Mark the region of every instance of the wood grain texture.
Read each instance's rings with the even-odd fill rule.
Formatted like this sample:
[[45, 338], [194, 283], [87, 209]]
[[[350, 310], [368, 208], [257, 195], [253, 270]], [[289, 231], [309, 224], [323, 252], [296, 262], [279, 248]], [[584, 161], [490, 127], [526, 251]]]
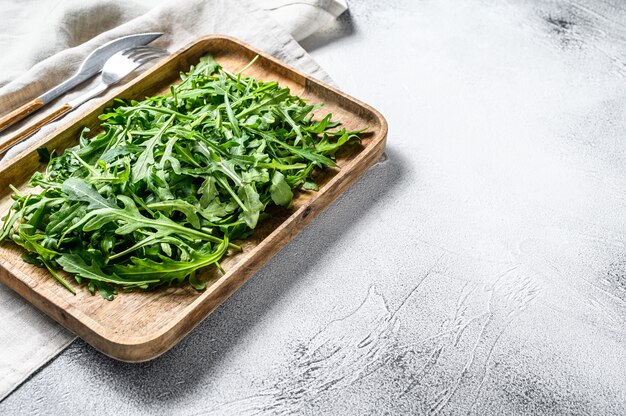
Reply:
[[21, 130], [13, 136], [4, 142], [0, 143], [0, 155], [4, 153], [17, 144], [26, 139], [38, 131], [47, 124], [57, 119], [72, 110], [72, 106], [66, 103], [54, 111]]
[[[84, 288], [79, 288], [75, 297], [42, 270], [26, 263], [20, 258], [21, 250], [11, 243], [0, 244], [0, 280], [58, 322], [104, 353], [116, 359], [134, 362], [152, 359], [166, 351], [174, 345], [252, 276], [254, 272], [273, 256], [380, 158], [384, 150], [387, 133], [387, 122], [376, 110], [324, 84], [233, 38], [216, 35], [203, 37], [193, 42], [130, 83], [118, 96], [125, 99], [141, 99], [146, 96], [166, 92], [171, 84], [178, 82], [180, 72], [185, 71], [207, 53], [211, 53], [222, 66], [232, 71], [241, 70], [257, 53], [261, 57], [245, 74], [264, 80], [274, 80], [289, 87], [293, 93], [315, 102], [323, 102], [327, 105], [318, 113], [330, 112], [349, 129], [370, 127], [361, 144], [354, 144], [338, 154], [337, 162], [340, 169], [328, 169], [320, 177], [320, 192], [304, 191], [296, 193], [291, 209], [271, 208], [272, 218], [261, 223], [252, 237], [237, 243], [243, 245], [243, 252], [230, 254], [222, 262], [226, 275], [213, 270], [204, 271], [202, 277], [208, 282], [206, 291], [198, 292], [188, 285], [163, 288], [154, 292], [120, 293], [112, 303], [92, 295]], [[8, 184], [24, 189], [33, 171], [43, 168], [33, 147], [14, 158], [0, 173], [0, 193], [3, 211], [10, 203]], [[44, 140], [44, 145], [57, 153], [77, 142], [79, 132], [86, 126], [97, 132], [99, 127], [98, 116], [104, 108], [111, 105], [114, 97], [110, 94], [103, 99], [101, 106], [86, 113], [76, 122], [62, 127]]]
[[0, 117], [0, 131], [1, 131], [14, 124], [38, 109], [44, 106], [44, 102], [39, 99], [40, 98], [35, 98], [27, 103], [12, 111], [4, 116]]

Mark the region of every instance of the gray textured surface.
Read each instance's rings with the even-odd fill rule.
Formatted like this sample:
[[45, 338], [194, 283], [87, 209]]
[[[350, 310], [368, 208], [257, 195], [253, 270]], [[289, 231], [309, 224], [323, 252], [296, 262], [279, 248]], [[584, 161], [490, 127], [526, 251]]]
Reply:
[[0, 404], [0, 414], [129, 414], [255, 414], [259, 413], [358, 414], [529, 414], [626, 414], [626, 118], [624, 108], [626, 101], [626, 11], [620, 2], [564, 1], [389, 1], [353, 1], [352, 12], [333, 29], [305, 43], [315, 57], [344, 90], [378, 107], [390, 121], [388, 160], [374, 168], [179, 345], [158, 360], [139, 365], [116, 363], [78, 341]]

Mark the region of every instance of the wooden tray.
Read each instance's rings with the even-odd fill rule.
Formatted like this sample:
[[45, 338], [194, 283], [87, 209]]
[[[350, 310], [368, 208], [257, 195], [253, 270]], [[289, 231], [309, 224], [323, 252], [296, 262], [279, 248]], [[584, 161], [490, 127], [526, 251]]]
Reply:
[[59, 151], [76, 144], [79, 132], [86, 126], [97, 132], [99, 125], [97, 117], [105, 107], [110, 106], [115, 95], [127, 99], [139, 99], [168, 91], [169, 85], [179, 82], [179, 73], [187, 70], [205, 54], [211, 53], [222, 66], [232, 71], [239, 70], [257, 54], [261, 57], [245, 74], [264, 80], [273, 80], [290, 87], [291, 92], [315, 102], [324, 102], [325, 106], [319, 113], [330, 112], [349, 129], [370, 128], [361, 145], [354, 145], [338, 157], [337, 162], [341, 169], [329, 171], [321, 178], [319, 192], [306, 191], [297, 193], [291, 209], [274, 209], [271, 219], [262, 222], [252, 237], [243, 242], [243, 252], [229, 255], [222, 264], [227, 273], [221, 276], [214, 271], [204, 273], [209, 282], [205, 291], [199, 293], [189, 286], [170, 287], [151, 292], [121, 293], [111, 302], [90, 294], [85, 287], [78, 288], [75, 296], [65, 289], [43, 269], [29, 265], [21, 259], [22, 249], [7, 241], [0, 245], [0, 280], [42, 311], [105, 354], [119, 360], [137, 362], [152, 359], [171, 348], [222, 303], [264, 264], [382, 156], [388, 127], [381, 114], [372, 108], [233, 38], [217, 35], [199, 38], [131, 82], [121, 91], [109, 93], [98, 107], [87, 111], [77, 122], [63, 125], [37, 145], [14, 158], [0, 172], [0, 206], [3, 214], [11, 202], [9, 184], [24, 190], [32, 173], [45, 167], [39, 161], [36, 148], [42, 146]]

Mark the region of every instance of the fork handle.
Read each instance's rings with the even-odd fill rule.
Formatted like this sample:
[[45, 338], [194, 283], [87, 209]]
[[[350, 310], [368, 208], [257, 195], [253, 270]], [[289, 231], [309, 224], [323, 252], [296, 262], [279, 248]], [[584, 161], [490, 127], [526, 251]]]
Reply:
[[45, 125], [52, 121], [53, 121], [67, 113], [73, 109], [71, 105], [66, 103], [53, 112], [44, 117], [33, 124], [21, 130], [17, 134], [6, 141], [0, 144], [0, 155], [2, 155], [12, 147], [34, 134]]
[[4, 116], [0, 117], [0, 131], [1, 131], [14, 124], [18, 121], [22, 119], [35, 111], [46, 104], [39, 98], [35, 98], [27, 103], [12, 111]]

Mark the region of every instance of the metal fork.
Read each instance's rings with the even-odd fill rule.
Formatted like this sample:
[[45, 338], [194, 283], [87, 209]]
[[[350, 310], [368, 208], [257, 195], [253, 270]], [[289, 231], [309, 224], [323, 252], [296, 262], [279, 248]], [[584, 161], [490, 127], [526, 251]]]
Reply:
[[78, 97], [64, 104], [56, 110], [32, 125], [25, 128], [6, 141], [0, 144], [0, 158], [10, 149], [38, 131], [45, 125], [63, 116], [84, 103], [97, 96], [122, 79], [140, 66], [154, 59], [168, 55], [166, 50], [159, 48], [143, 46], [126, 49], [115, 54], [108, 59], [103, 67], [99, 84]]

